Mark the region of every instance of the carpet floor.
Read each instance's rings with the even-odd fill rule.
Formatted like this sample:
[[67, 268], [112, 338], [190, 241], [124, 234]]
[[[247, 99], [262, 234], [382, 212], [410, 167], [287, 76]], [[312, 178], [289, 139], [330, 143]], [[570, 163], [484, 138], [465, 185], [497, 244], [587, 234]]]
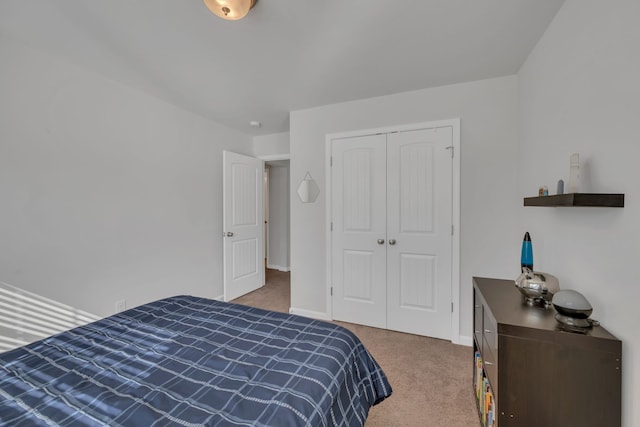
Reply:
[[[434, 426], [463, 427], [480, 425], [472, 389], [472, 374], [473, 356], [471, 347], [455, 345], [447, 341], [342, 322], [335, 322], [349, 329], [358, 336], [385, 372], [393, 389], [392, 396], [372, 408], [366, 423], [366, 427], [414, 427]], [[275, 270], [267, 270], [266, 286], [232, 301], [236, 303], [275, 311], [288, 312], [290, 303], [290, 274]]]

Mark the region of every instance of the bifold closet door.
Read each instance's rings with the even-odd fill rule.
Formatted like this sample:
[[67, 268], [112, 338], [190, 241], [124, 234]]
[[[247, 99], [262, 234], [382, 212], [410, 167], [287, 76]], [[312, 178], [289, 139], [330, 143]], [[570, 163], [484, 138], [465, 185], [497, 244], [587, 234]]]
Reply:
[[451, 229], [452, 207], [452, 127], [439, 128], [393, 133], [388, 135], [387, 156], [387, 328], [395, 330], [451, 340], [451, 292], [452, 240]]
[[332, 302], [334, 319], [382, 328], [386, 327], [386, 135], [374, 135], [334, 140], [332, 144], [333, 165], [332, 170], [332, 218], [333, 223], [332, 242]]

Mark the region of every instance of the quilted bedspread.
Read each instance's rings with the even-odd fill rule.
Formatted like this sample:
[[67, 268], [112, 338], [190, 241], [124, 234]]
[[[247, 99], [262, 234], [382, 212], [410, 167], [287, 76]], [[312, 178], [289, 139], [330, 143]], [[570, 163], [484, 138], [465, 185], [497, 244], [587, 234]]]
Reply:
[[50, 337], [0, 355], [0, 425], [22, 426], [45, 425], [77, 426], [94, 425], [125, 426], [158, 426], [173, 425], [196, 426], [363, 426], [370, 408], [391, 394], [391, 388], [382, 370], [355, 335], [340, 326], [307, 318], [190, 296], [178, 296], [153, 302]]

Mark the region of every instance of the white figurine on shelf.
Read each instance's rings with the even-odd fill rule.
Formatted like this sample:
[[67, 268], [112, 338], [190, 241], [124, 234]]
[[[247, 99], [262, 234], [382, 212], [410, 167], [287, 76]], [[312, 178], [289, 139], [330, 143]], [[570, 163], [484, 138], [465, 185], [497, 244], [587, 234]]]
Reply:
[[579, 193], [580, 173], [580, 166], [579, 153], [573, 153], [570, 157], [570, 175], [568, 189], [568, 193]]

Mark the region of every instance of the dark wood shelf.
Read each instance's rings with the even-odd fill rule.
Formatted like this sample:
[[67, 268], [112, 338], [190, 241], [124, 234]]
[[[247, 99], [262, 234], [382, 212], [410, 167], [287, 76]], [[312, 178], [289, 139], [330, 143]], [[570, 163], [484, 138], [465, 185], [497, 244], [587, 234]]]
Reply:
[[624, 207], [624, 194], [602, 193], [571, 193], [566, 194], [524, 198], [524, 206], [559, 207], [576, 207], [580, 206], [591, 207]]

